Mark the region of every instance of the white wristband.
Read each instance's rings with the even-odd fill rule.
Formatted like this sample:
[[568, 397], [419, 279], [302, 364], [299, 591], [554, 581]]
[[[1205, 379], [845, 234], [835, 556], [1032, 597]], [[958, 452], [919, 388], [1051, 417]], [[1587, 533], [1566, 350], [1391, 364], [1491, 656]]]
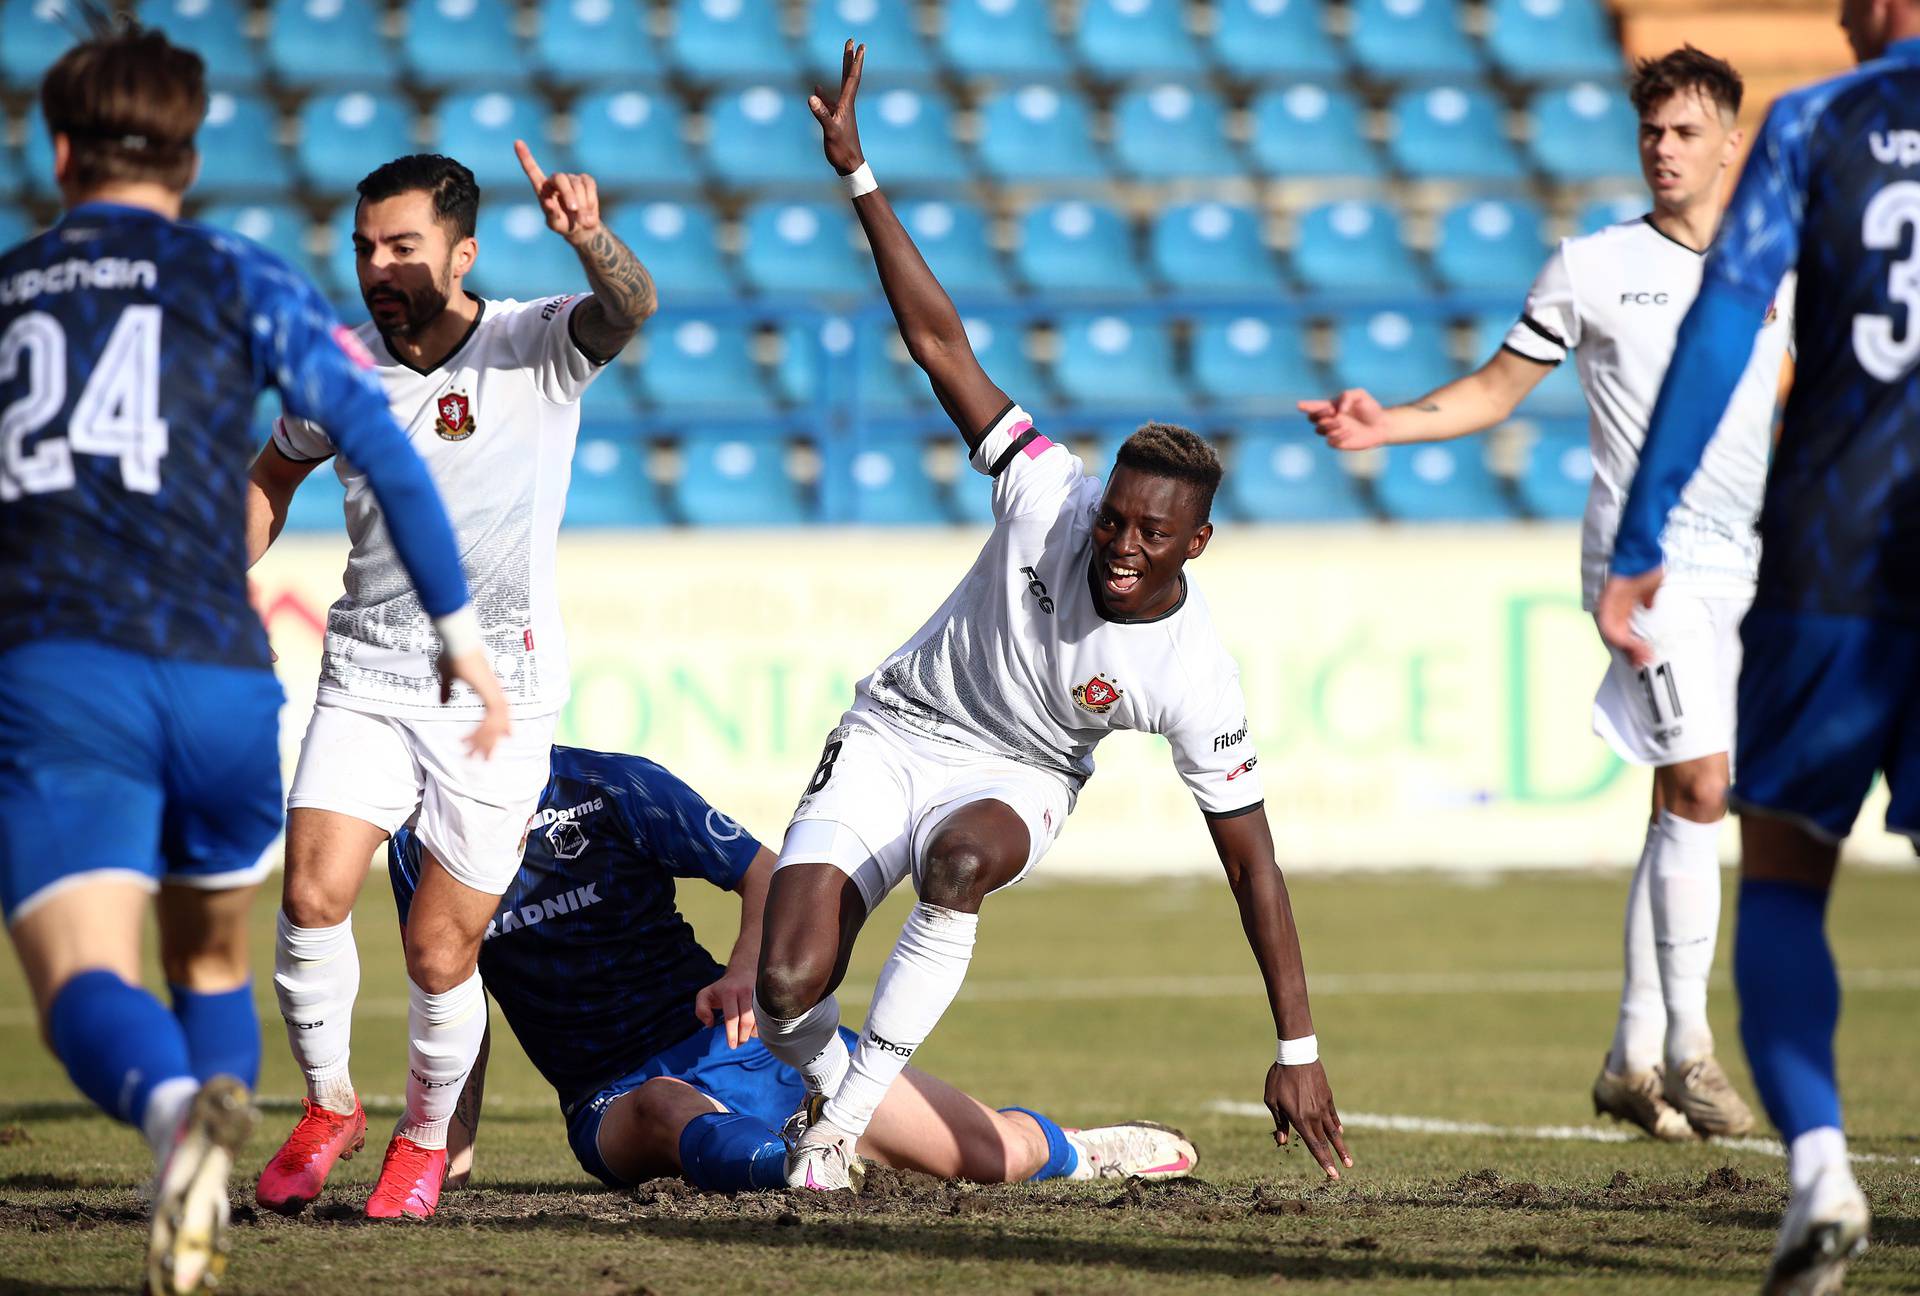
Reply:
[[1282, 1039], [1278, 1041], [1276, 1064], [1283, 1066], [1295, 1066], [1309, 1064], [1318, 1060], [1317, 1035], [1309, 1035], [1292, 1040]]
[[839, 176], [850, 198], [857, 198], [874, 191], [879, 187], [869, 164], [864, 161], [854, 172]]
[[448, 658], [457, 658], [473, 650], [483, 648], [484, 642], [475, 611], [470, 603], [452, 613], [434, 619], [433, 623], [443, 642], [445, 652]]

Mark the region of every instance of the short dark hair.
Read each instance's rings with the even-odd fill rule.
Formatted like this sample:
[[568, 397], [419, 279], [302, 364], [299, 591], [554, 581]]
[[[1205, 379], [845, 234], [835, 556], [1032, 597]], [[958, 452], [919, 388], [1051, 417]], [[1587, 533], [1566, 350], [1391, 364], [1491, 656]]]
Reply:
[[1730, 63], [1688, 44], [1657, 59], [1643, 59], [1637, 61], [1629, 95], [1637, 114], [1642, 117], [1675, 95], [1686, 92], [1699, 92], [1730, 115], [1738, 117], [1744, 92], [1744, 81]]
[[381, 201], [410, 192], [423, 192], [430, 195], [434, 217], [454, 231], [456, 239], [474, 237], [480, 192], [472, 171], [454, 159], [441, 154], [404, 155], [378, 167], [359, 182], [357, 189], [360, 202]]
[[66, 134], [71, 146], [68, 182], [83, 190], [115, 182], [154, 182], [183, 193], [193, 180], [196, 161], [194, 138], [208, 107], [205, 64], [192, 50], [172, 45], [162, 33], [132, 25], [109, 32], [96, 23], [96, 34], [65, 52], [46, 73], [39, 88], [42, 111], [49, 134]]
[[1208, 521], [1212, 500], [1223, 476], [1223, 468], [1216, 452], [1206, 440], [1184, 427], [1158, 422], [1148, 422], [1127, 438], [1116, 454], [1115, 465], [1155, 476], [1174, 479], [1191, 486], [1198, 500], [1198, 522]]

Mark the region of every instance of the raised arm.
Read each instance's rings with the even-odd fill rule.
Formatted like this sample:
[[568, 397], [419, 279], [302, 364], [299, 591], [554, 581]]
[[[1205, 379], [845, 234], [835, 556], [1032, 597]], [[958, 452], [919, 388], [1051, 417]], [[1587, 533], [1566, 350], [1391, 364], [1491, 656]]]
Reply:
[[1332, 400], [1302, 400], [1297, 405], [1332, 448], [1355, 451], [1382, 446], [1453, 439], [1488, 429], [1506, 420], [1552, 368], [1502, 347], [1477, 370], [1405, 405], [1383, 408], [1366, 389], [1346, 389]]
[[884, 292], [911, 357], [926, 374], [937, 399], [972, 449], [1010, 401], [980, 367], [958, 314], [891, 207], [883, 191], [873, 187], [858, 137], [855, 104], [866, 48], [847, 41], [843, 53], [843, 77], [837, 95], [830, 99], [817, 85], [808, 104], [822, 128], [826, 158], [843, 178], [863, 180], [852, 202], [873, 253]]
[[541, 206], [550, 229], [565, 239], [579, 257], [593, 294], [576, 308], [571, 321], [574, 339], [592, 360], [608, 362], [636, 335], [641, 325], [657, 311], [657, 295], [652, 277], [631, 249], [601, 223], [597, 183], [587, 173], [557, 173], [549, 177], [541, 168], [524, 141], [515, 140], [515, 153]]

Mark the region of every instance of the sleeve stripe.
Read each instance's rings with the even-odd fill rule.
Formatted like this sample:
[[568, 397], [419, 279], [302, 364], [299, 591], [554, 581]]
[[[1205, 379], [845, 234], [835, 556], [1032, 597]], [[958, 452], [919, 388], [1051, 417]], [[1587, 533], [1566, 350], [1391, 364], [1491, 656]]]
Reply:
[[270, 436], [268, 444], [283, 458], [290, 462], [302, 464], [317, 464], [322, 463], [333, 457], [332, 453], [314, 458], [310, 458], [296, 455], [288, 451], [281, 443], [282, 424], [280, 420], [276, 419], [274, 431]]
[[1017, 402], [1011, 399], [981, 428], [975, 443], [985, 440], [993, 431], [1017, 406]]
[[1563, 350], [1571, 349], [1562, 338], [1530, 316], [1522, 315], [1520, 322], [1540, 336]]
[[1503, 343], [1500, 350], [1510, 353], [1524, 360], [1549, 368], [1557, 367], [1562, 361], [1555, 359], [1545, 359], [1531, 355], [1507, 343]]
[[1037, 442], [1042, 443], [1029, 453], [1036, 454], [1050, 446], [1051, 442], [1029, 424], [1011, 443], [1007, 449], [991, 467], [990, 475], [996, 478], [1002, 474], [1020, 452], [1027, 449], [1031, 443]]
[[582, 343], [575, 330], [575, 324], [580, 304], [592, 297], [588, 294], [566, 307], [567, 315], [566, 325], [569, 342], [584, 357], [596, 366], [604, 367], [612, 362], [613, 356], [601, 357]]
[[1241, 817], [1260, 809], [1264, 806], [1264, 798], [1244, 807], [1228, 811], [1203, 811], [1203, 816], [1210, 821], [1221, 821]]

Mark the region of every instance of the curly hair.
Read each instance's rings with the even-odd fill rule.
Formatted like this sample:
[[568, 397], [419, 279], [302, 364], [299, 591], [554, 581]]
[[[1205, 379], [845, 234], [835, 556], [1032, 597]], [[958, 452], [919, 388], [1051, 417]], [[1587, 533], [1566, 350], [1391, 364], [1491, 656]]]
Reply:
[[1124, 467], [1150, 475], [1177, 480], [1191, 487], [1198, 503], [1198, 521], [1204, 522], [1209, 518], [1212, 500], [1223, 476], [1222, 464], [1213, 447], [1203, 438], [1186, 428], [1166, 423], [1148, 422], [1127, 438], [1116, 454], [1116, 467]]
[[1691, 92], [1702, 94], [1728, 115], [1738, 117], [1745, 86], [1740, 74], [1727, 62], [1688, 44], [1657, 59], [1641, 59], [1636, 64], [1629, 96], [1637, 114], [1642, 117], [1676, 94]]

